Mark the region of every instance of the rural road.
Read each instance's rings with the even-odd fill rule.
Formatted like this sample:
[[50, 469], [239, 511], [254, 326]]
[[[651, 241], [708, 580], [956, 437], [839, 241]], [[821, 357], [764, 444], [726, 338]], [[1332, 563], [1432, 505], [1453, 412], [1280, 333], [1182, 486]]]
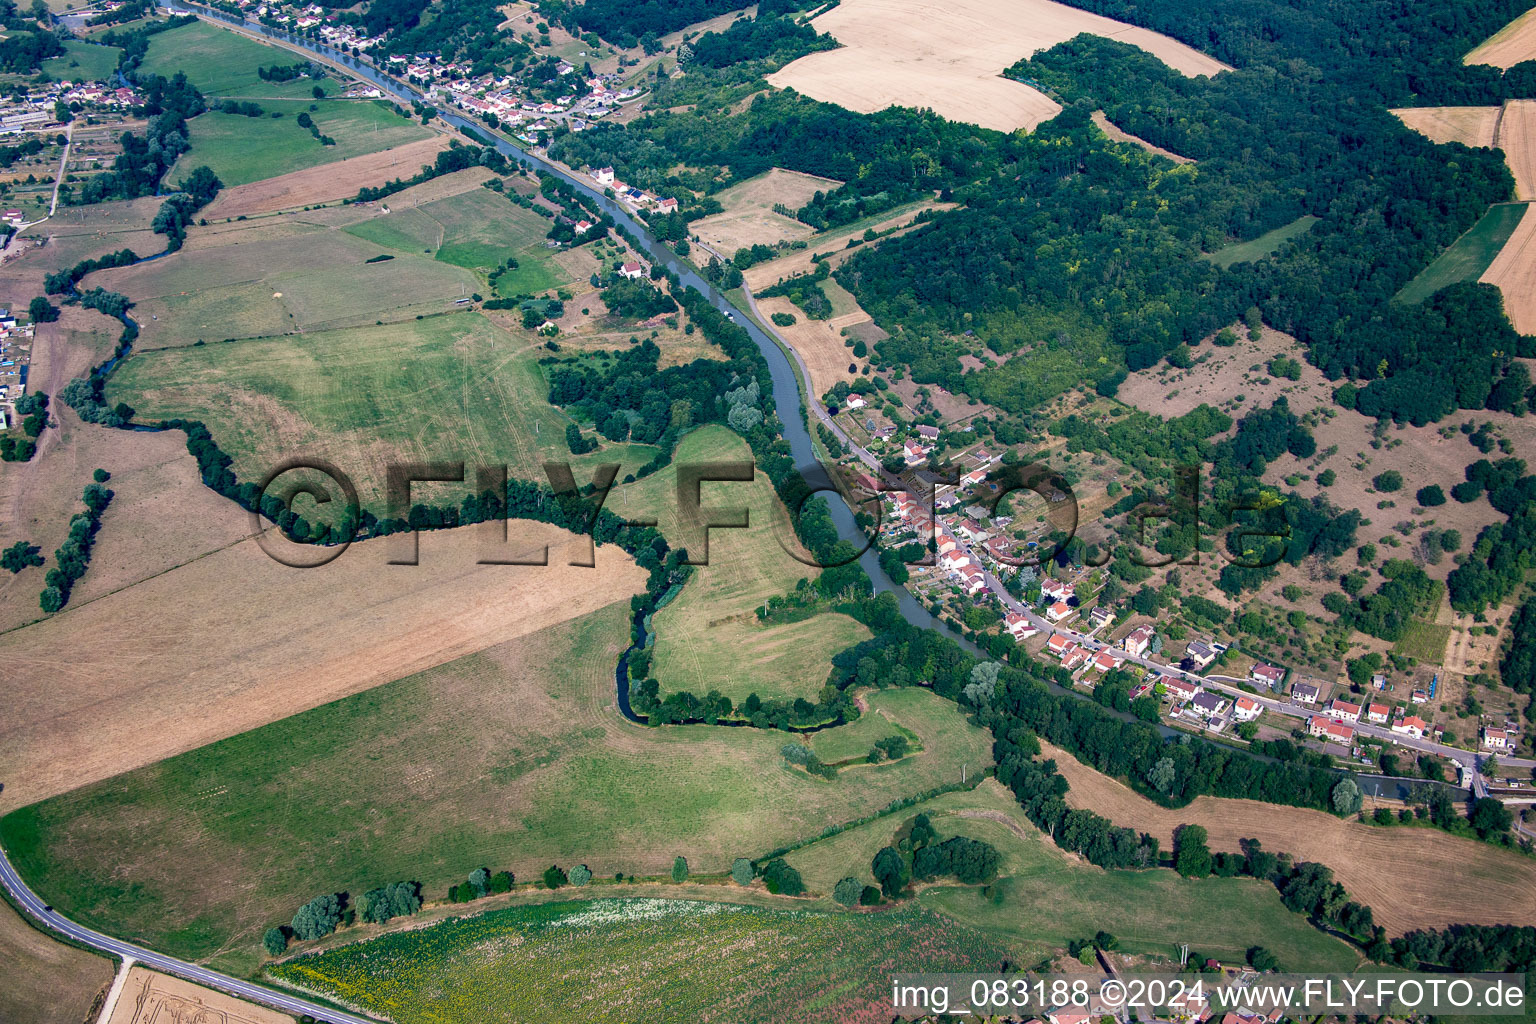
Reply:
[[162, 954], [149, 949], [109, 937], [71, 921], [50, 908], [23, 881], [4, 852], [0, 848], [0, 882], [23, 913], [42, 926], [43, 930], [59, 933], [97, 950], [242, 998], [289, 1013], [309, 1015], [317, 1020], [341, 1024], [378, 1024], [372, 1019], [338, 1010]]

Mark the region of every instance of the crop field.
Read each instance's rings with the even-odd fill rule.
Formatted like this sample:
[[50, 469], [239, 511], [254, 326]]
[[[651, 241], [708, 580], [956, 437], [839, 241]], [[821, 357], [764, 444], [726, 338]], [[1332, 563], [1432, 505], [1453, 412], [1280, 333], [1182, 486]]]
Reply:
[[[317, 993], [368, 1012], [387, 1013], [396, 1024], [423, 1024], [448, 1019], [509, 1022], [537, 1019], [556, 1006], [562, 1022], [634, 1021], [767, 1022], [825, 1020], [863, 1024], [889, 1021], [889, 975], [919, 961], [929, 970], [991, 970], [999, 967], [1005, 951], [994, 941], [919, 907], [875, 914], [667, 899], [600, 899], [516, 907], [289, 960], [268, 968], [266, 976], [301, 991]], [[633, 966], [644, 965], [644, 982], [637, 985]]]
[[1072, 806], [1090, 808], [1122, 825], [1157, 835], [1168, 849], [1175, 826], [1191, 822], [1208, 828], [1211, 849], [1236, 851], [1241, 838], [1258, 838], [1268, 850], [1327, 865], [1353, 898], [1372, 907], [1376, 922], [1394, 936], [1419, 928], [1442, 928], [1454, 923], [1526, 923], [1536, 917], [1536, 862], [1511, 852], [1428, 828], [1371, 826], [1340, 819], [1320, 811], [1241, 800], [1201, 797], [1181, 809], [1165, 809], [1077, 761], [1068, 753], [1047, 747], [1046, 751], [1072, 786], [1066, 799]]
[[121, 49], [87, 42], [80, 40], [72, 39], [65, 42], [65, 54], [41, 62], [41, 70], [55, 81], [75, 81], [91, 82], [108, 80], [116, 68]]
[[1505, 151], [1506, 158], [1516, 182], [1516, 198], [1523, 200], [1536, 200], [1536, 99], [1508, 100], [1504, 105], [1495, 143]]
[[[423, 165], [432, 163], [438, 152], [448, 148], [449, 136], [434, 134], [430, 137], [383, 150], [304, 169], [233, 187], [226, 186], [204, 212], [207, 220], [248, 216], [330, 202], [354, 196], [364, 185], [378, 185], [395, 178], [409, 178]], [[473, 184], [477, 187], [484, 174], [475, 174]]]
[[191, 982], [134, 966], [129, 973], [111, 1017], [98, 1024], [154, 1024], [168, 1020], [202, 1022], [209, 1024], [291, 1024], [293, 1018], [282, 1013]]
[[[862, 365], [869, 359], [861, 360], [854, 356], [842, 332], [847, 328], [873, 323], [872, 318], [856, 304], [853, 312], [825, 320], [811, 320], [786, 297], [772, 297], [756, 301], [758, 308], [766, 322], [804, 361], [810, 376], [812, 392], [818, 399], [839, 382], [852, 382], [859, 375], [848, 368]], [[788, 313], [796, 318], [795, 323], [785, 326], [774, 325], [771, 318], [774, 313]]]
[[311, 98], [313, 88], [318, 85], [329, 94], [338, 91], [339, 85], [334, 76], [317, 81], [305, 77], [286, 82], [262, 81], [257, 69], [277, 65], [287, 66], [305, 62], [303, 57], [291, 50], [263, 43], [204, 21], [199, 21], [152, 36], [142, 70], [169, 78], [180, 70], [205, 94], [219, 98], [234, 97], [245, 99]]
[[[427, 139], [433, 136], [433, 130], [400, 115], [385, 101], [336, 99], [310, 102], [300, 100], [260, 103], [266, 113], [282, 112], [283, 117], [250, 117], [213, 110], [188, 121], [190, 146], [167, 175], [168, 181], [178, 181], [199, 165], [208, 165], [226, 186], [237, 186]], [[325, 146], [295, 120], [303, 112], [309, 112], [317, 130], [335, 140], [335, 145]], [[414, 164], [399, 176], [406, 177], [415, 172]]]
[[1532, 8], [1514, 20], [1464, 57], [1464, 64], [1485, 64], [1508, 69], [1521, 62], [1536, 59], [1536, 8]]
[[1463, 107], [1424, 107], [1392, 109], [1392, 113], [1402, 120], [1406, 126], [1422, 134], [1437, 143], [1459, 142], [1470, 147], [1494, 147], [1501, 108], [1496, 106], [1467, 106]]
[[18, 1024], [77, 1024], [88, 1019], [95, 1000], [112, 980], [112, 964], [106, 958], [56, 942], [28, 924], [5, 901], [0, 901], [0, 1019]]
[[513, 204], [500, 194], [481, 187], [447, 197], [409, 206], [394, 196], [387, 203], [390, 212], [377, 211], [374, 216], [344, 229], [354, 236], [398, 252], [431, 253], [436, 260], [487, 274], [512, 257], [518, 261], [518, 269], [500, 278], [496, 288], [505, 294], [538, 293], [569, 282], [571, 278], [552, 260], [552, 251], [544, 244], [551, 221]]
[[931, 109], [947, 118], [1001, 131], [1032, 128], [1055, 115], [1060, 107], [1044, 94], [1024, 84], [1003, 79], [1000, 72], [1018, 60], [1087, 32], [1139, 46], [1185, 75], [1215, 75], [1227, 66], [1167, 36], [1047, 0], [967, 0], [943, 5], [926, 0], [846, 0], [813, 20], [815, 29], [832, 34], [843, 46], [800, 58], [767, 78], [771, 84], [867, 114], [893, 105]]
[[1319, 218], [1308, 215], [1299, 218], [1291, 223], [1275, 229], [1246, 242], [1233, 243], [1205, 257], [1224, 269], [1243, 262], [1250, 262], [1265, 258], [1279, 250], [1281, 246], [1311, 229]]
[[1404, 287], [1396, 297], [1399, 301], [1416, 304], [1427, 299], [1437, 291], [1452, 284], [1480, 280], [1510, 239], [1528, 208], [1522, 204], [1499, 204], [1489, 208], [1488, 212], [1470, 229]]
[[809, 238], [814, 232], [810, 226], [774, 211], [775, 204], [797, 210], [810, 201], [817, 191], [831, 192], [843, 184], [835, 180], [777, 168], [773, 168], [762, 174], [717, 193], [715, 197], [725, 207], [723, 212], [692, 222], [691, 229], [704, 244], [728, 258], [741, 248], [757, 244], [771, 245], [780, 241]]
[[941, 836], [964, 835], [990, 843], [1003, 854], [1006, 897], [1002, 906], [992, 904], [978, 889], [946, 883], [922, 891], [917, 903], [985, 931], [1027, 960], [1050, 954], [1074, 939], [1085, 939], [1101, 928], [1114, 933], [1128, 952], [1164, 956], [1186, 938], [1199, 950], [1240, 961], [1247, 947], [1259, 943], [1276, 952], [1288, 968], [1352, 969], [1359, 959], [1347, 945], [1320, 932], [1282, 906], [1272, 885], [1243, 879], [1184, 880], [1170, 871], [1105, 871], [1061, 850], [1026, 818], [1010, 793], [993, 779], [972, 790], [945, 794], [792, 852], [787, 857], [814, 891], [828, 894], [838, 880], [849, 875], [874, 885], [870, 864], [877, 850], [892, 843], [917, 813], [927, 813]]
[[416, 314], [436, 314], [450, 308], [458, 298], [471, 296], [481, 284], [473, 273], [419, 254], [398, 253], [393, 260], [368, 263], [381, 249], [334, 227], [338, 218], [355, 216], [350, 209], [285, 215], [281, 220], [243, 222], [200, 229], [184, 250], [163, 259], [88, 275], [84, 287], [102, 286], [129, 295], [135, 302], [141, 333], [133, 362], [148, 350], [248, 338], [371, 325], [380, 320], [404, 320]]
[[[553, 456], [572, 462], [582, 480], [594, 465], [619, 453], [610, 446], [584, 456], [571, 457], [563, 436], [570, 417], [546, 403], [547, 386], [537, 360], [545, 351], [473, 311], [384, 325], [135, 353], [112, 377], [107, 390], [111, 401], [128, 401], [145, 421], [181, 416], [201, 419], [233, 460], [239, 478], [259, 480], [273, 466], [298, 451], [326, 458], [352, 476], [364, 507], [385, 516], [385, 475], [389, 460], [466, 462], [470, 466], [504, 464], [513, 478], [543, 480], [542, 461]], [[426, 485], [427, 500], [456, 502], [475, 487], [471, 478], [464, 484]]]
[[[523, 635], [441, 665], [24, 809], [0, 819], [0, 836], [21, 871], [56, 905], [80, 920], [150, 941], [161, 948], [244, 971], [258, 962], [260, 935], [317, 892], [362, 890], [385, 879], [418, 878], [433, 899], [482, 863], [531, 878], [550, 863], [587, 864], [597, 876], [665, 873], [682, 853], [697, 874], [724, 872], [738, 856], [754, 857], [835, 823], [865, 816], [895, 799], [930, 789], [989, 765], [990, 737], [954, 712], [950, 742], [926, 741], [923, 754], [878, 768], [848, 771], [829, 783], [783, 763], [784, 732], [710, 726], [640, 727], [621, 719], [615, 706], [614, 665], [629, 636], [627, 590], [606, 586], [609, 604], [591, 612], [586, 592], [602, 585], [589, 569], [569, 570], [593, 581], [581, 583], [554, 568], [487, 567], [504, 584], [508, 571], [555, 580], [545, 589], [578, 617], [549, 626], [504, 605], [478, 612], [489, 593], [457, 587], [453, 609], [476, 609], [476, 622]], [[287, 646], [311, 697], [328, 673], [364, 656], [406, 671], [405, 650], [427, 646], [431, 631], [395, 620], [375, 623], [369, 638], [404, 636], [377, 653], [346, 649], [327, 659]], [[308, 618], [319, 618], [310, 589], [290, 587], [286, 599]], [[423, 537], [421, 569], [399, 570], [410, 584], [442, 555]], [[241, 604], [269, 606], [260, 587], [246, 587]], [[281, 693], [269, 685], [261, 710], [270, 716]], [[226, 710], [209, 706], [197, 715], [228, 721]], [[292, 626], [273, 622], [266, 633], [283, 637]], [[332, 587], [327, 603], [357, 589]], [[72, 758], [73, 749], [54, 749], [54, 758]]]
[[[759, 472], [752, 484], [719, 482], [702, 485], [702, 506], [747, 508], [749, 528], [710, 530], [707, 559], [674, 600], [654, 615], [653, 673], [664, 693], [684, 688], [702, 696], [713, 689], [738, 702], [754, 692], [763, 698], [789, 696], [813, 699], [827, 679], [832, 654], [870, 636], [867, 629], [844, 614], [824, 612], [798, 622], [762, 625], [753, 611], [770, 597], [791, 591], [800, 579], [814, 579], [820, 571], [789, 555], [779, 544], [788, 531], [788, 518], [766, 475]], [[673, 524], [662, 528], [673, 544], [703, 556], [703, 537], [689, 537], [676, 522], [676, 469], [669, 469], [614, 493], [609, 505], [618, 513], [639, 516], [642, 507]], [[673, 464], [751, 460], [751, 452], [745, 442], [722, 426], [709, 426], [685, 436], [676, 453]]]
[[1497, 285], [1503, 293], [1506, 311], [1516, 329], [1525, 334], [1536, 333], [1536, 203], [1524, 205], [1524, 213], [1503, 247], [1478, 280]]

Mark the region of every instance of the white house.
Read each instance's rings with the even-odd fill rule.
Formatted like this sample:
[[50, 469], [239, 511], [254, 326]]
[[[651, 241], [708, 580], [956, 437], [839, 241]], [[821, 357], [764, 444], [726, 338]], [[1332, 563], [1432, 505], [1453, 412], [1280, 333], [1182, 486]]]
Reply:
[[1325, 713], [1335, 720], [1351, 722], [1357, 722], [1360, 716], [1361, 709], [1360, 705], [1334, 698], [1325, 709]]
[[1391, 731], [1398, 734], [1407, 735], [1413, 738], [1422, 738], [1428, 727], [1426, 722], [1417, 716], [1407, 716], [1391, 726]]
[[1238, 697], [1235, 703], [1234, 710], [1234, 717], [1239, 721], [1251, 721], [1257, 718], [1262, 710], [1262, 706], [1256, 701], [1248, 697]]
[[1366, 716], [1369, 721], [1376, 724], [1384, 724], [1388, 721], [1390, 709], [1387, 705], [1372, 703], [1366, 707]]
[[1169, 694], [1177, 700], [1187, 700], [1191, 699], [1202, 691], [1202, 687], [1198, 684], [1183, 678], [1175, 677], [1169, 677], [1165, 684]]
[[1512, 745], [1510, 736], [1506, 730], [1489, 728], [1483, 730], [1482, 744], [1486, 749], [1495, 750], [1509, 750]]
[[1320, 715], [1315, 715], [1309, 720], [1308, 730], [1311, 735], [1346, 744], [1352, 742], [1354, 730], [1341, 723]]
[[1073, 612], [1072, 607], [1062, 601], [1057, 601], [1047, 609], [1046, 616], [1053, 622], [1059, 622], [1071, 616]]
[[1154, 632], [1150, 625], [1143, 625], [1132, 632], [1123, 640], [1121, 646], [1134, 657], [1141, 657], [1146, 654], [1154, 637]]
[[642, 263], [635, 261], [629, 261], [622, 264], [619, 273], [624, 277], [632, 280], [645, 279], [647, 272], [645, 267]]
[[850, 394], [844, 403], [846, 408], [851, 409], [859, 409], [867, 407], [867, 403], [861, 396], [854, 394]]
[[597, 170], [593, 172], [592, 176], [599, 184], [606, 185], [612, 185], [615, 181], [615, 173], [613, 168], [609, 166]]
[[1035, 635], [1040, 630], [1025, 616], [1015, 612], [1009, 612], [1005, 617], [1005, 626], [1012, 637], [1017, 641], [1021, 642], [1031, 636]]

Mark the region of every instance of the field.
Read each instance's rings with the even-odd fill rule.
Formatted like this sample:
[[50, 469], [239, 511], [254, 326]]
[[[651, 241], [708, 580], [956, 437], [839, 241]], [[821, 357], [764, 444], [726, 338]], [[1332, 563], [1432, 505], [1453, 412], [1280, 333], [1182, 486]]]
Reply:
[[891, 233], [913, 226], [917, 215], [924, 210], [945, 210], [954, 208], [954, 204], [923, 202], [870, 218], [851, 226], [813, 236], [807, 248], [754, 266], [743, 272], [746, 286], [755, 290], [768, 286], [782, 279], [811, 272], [813, 268], [812, 255], [829, 254], [826, 262], [834, 269], [856, 249], [849, 249], [847, 243], [852, 239], [861, 238], [869, 227], [882, 234]]
[[[1169, 418], [1181, 416], [1203, 404], [1215, 406], [1237, 419], [1252, 408], [1266, 408], [1283, 396], [1297, 413], [1329, 400], [1333, 385], [1305, 359], [1305, 349], [1291, 336], [1264, 327], [1257, 342], [1248, 341], [1245, 327], [1240, 323], [1233, 328], [1239, 339], [1233, 347], [1218, 347], [1205, 340], [1196, 350], [1203, 359], [1186, 371], [1164, 364], [1131, 373], [1116, 394], [1117, 399], [1151, 414]], [[1276, 356], [1294, 359], [1301, 365], [1301, 378], [1298, 382], [1271, 376], [1264, 367]]]
[[278, 1012], [193, 983], [135, 966], [129, 973], [111, 1017], [99, 1024], [162, 1024], [167, 1020], [183, 1020], [211, 1024], [292, 1024], [293, 1018]]
[[72, 39], [64, 43], [66, 54], [41, 62], [41, 70], [55, 81], [95, 82], [108, 80], [116, 68], [121, 49]]
[[[833, 1021], [861, 1024], [890, 1021], [889, 975], [900, 970], [990, 971], [999, 967], [1005, 952], [996, 942], [919, 907], [877, 914], [821, 911], [794, 907], [660, 899], [601, 899], [514, 907], [284, 962], [267, 970], [274, 979], [409, 1024], [454, 1020], [508, 1022], [540, 1019], [554, 1006], [563, 1022], [633, 1021], [766, 1022]], [[644, 965], [644, 983], [636, 984], [635, 966]]]
[[195, 230], [182, 252], [127, 268], [96, 272], [85, 279], [85, 287], [102, 286], [133, 298], [142, 333], [130, 366], [149, 350], [256, 337], [270, 337], [367, 325], [443, 312], [482, 287], [481, 279], [471, 272], [418, 253], [393, 253], [392, 261], [367, 262], [381, 253], [380, 247], [337, 228], [376, 212], [362, 207], [288, 214], [278, 218], [213, 225]]
[[[431, 138], [432, 130], [398, 114], [385, 101], [333, 99], [311, 103], [301, 100], [260, 103], [266, 113], [282, 112], [282, 118], [244, 116], [211, 110], [188, 121], [190, 147], [167, 174], [168, 181], [178, 181], [200, 165], [208, 165], [226, 186], [238, 186], [332, 162], [365, 155]], [[294, 120], [312, 106], [318, 108], [310, 113], [317, 130], [335, 140], [335, 145], [325, 146]], [[407, 177], [416, 171], [414, 163], [397, 176]]]
[[1497, 285], [1503, 293], [1506, 311], [1516, 329], [1525, 334], [1536, 333], [1536, 204], [1526, 204], [1524, 215], [1502, 249], [1478, 280]]
[[[754, 691], [762, 698], [787, 696], [813, 699], [827, 680], [831, 655], [869, 636], [868, 630], [847, 616], [827, 611], [798, 622], [762, 626], [753, 611], [770, 597], [791, 591], [801, 578], [815, 579], [819, 571], [786, 553], [778, 542], [788, 520], [766, 475], [759, 473], [753, 483], [705, 483], [700, 502], [705, 507], [746, 507], [749, 529], [711, 529], [706, 553], [710, 563], [699, 567], [678, 596], [654, 616], [653, 673], [664, 693], [685, 688], [701, 696], [714, 689], [738, 703]], [[679, 446], [673, 464], [752, 459], [746, 443], [723, 427], [710, 426], [689, 434]], [[674, 504], [675, 471], [665, 471], [634, 485], [639, 494], [614, 498], [614, 510], [630, 515], [642, 501]], [[703, 556], [702, 538], [692, 540], [663, 528], [672, 543]]]
[[[508, 627], [523, 635], [453, 661], [34, 806], [0, 819], [0, 834], [17, 867], [57, 906], [81, 920], [186, 956], [245, 971], [255, 966], [261, 933], [317, 892], [360, 891], [385, 879], [418, 878], [433, 899], [482, 863], [531, 878], [551, 862], [588, 865], [597, 876], [664, 874], [681, 853], [697, 874], [724, 872], [736, 856], [754, 857], [837, 822], [868, 815], [894, 799], [936, 787], [989, 764], [990, 737], [954, 712], [950, 743], [928, 736], [923, 754], [883, 767], [845, 772], [831, 783], [784, 764], [782, 732], [708, 726], [641, 728], [621, 719], [615, 708], [614, 665], [629, 636], [627, 600], [541, 629]], [[379, 621], [369, 637], [406, 636], [425, 647], [431, 630]], [[312, 700], [337, 664], [311, 658], [304, 670]], [[601, 584], [572, 581], [548, 587], [569, 607]], [[423, 539], [422, 571], [440, 561], [432, 536]], [[479, 608], [489, 595], [462, 590], [456, 608]], [[399, 674], [412, 668], [397, 650], [379, 652]], [[489, 608], [486, 616], [508, 624], [522, 617], [510, 608]], [[290, 604], [310, 608], [311, 593], [289, 593]], [[212, 707], [198, 717], [229, 719]], [[263, 604], [259, 590], [242, 603]]]
[[780, 241], [809, 238], [814, 232], [810, 226], [775, 212], [775, 204], [797, 209], [808, 203], [817, 191], [829, 192], [839, 187], [841, 182], [798, 172], [774, 168], [762, 174], [717, 193], [714, 197], [725, 207], [723, 212], [692, 222], [691, 229], [702, 243], [728, 258], [741, 248], [757, 244], [771, 245]]
[[[233, 187], [226, 186], [204, 212], [207, 220], [248, 216], [330, 202], [354, 196], [362, 186], [380, 184], [394, 178], [408, 178], [422, 165], [432, 163], [438, 152], [448, 148], [448, 136], [434, 133], [431, 137], [381, 151], [353, 157]], [[476, 173], [473, 184], [477, 186], [484, 176]]]
[[1494, 146], [1501, 108], [1495, 106], [1469, 107], [1428, 107], [1395, 109], [1390, 112], [1402, 120], [1406, 126], [1422, 134], [1437, 143], [1459, 142], [1473, 148]]
[[350, 234], [392, 250], [416, 253], [431, 252], [437, 261], [489, 273], [509, 258], [518, 260], [518, 269], [500, 279], [497, 288], [504, 293], [539, 293], [571, 280], [553, 261], [545, 243], [550, 221], [510, 203], [504, 196], [482, 187], [455, 196], [409, 205], [395, 197], [388, 201], [389, 214], [381, 213], [344, 229]]
[[[872, 319], [856, 304], [853, 312], [823, 320], [811, 320], [786, 297], [773, 297], [756, 301], [764, 321], [803, 359], [809, 373], [813, 395], [819, 399], [840, 381], [852, 382], [859, 375], [849, 370], [849, 366], [858, 366], [867, 361], [854, 357], [841, 332], [846, 328], [872, 323]], [[775, 312], [791, 314], [797, 321], [789, 326], [780, 326], [772, 323], [771, 317]]]
[[1243, 262], [1250, 262], [1265, 258], [1279, 250], [1281, 246], [1309, 230], [1317, 222], [1318, 218], [1308, 215], [1245, 242], [1231, 244], [1205, 257], [1224, 269]]
[[1505, 152], [1506, 158], [1516, 182], [1516, 198], [1523, 200], [1536, 200], [1536, 98], [1506, 101], [1495, 141]]
[[[126, 400], [144, 421], [182, 415], [203, 420], [222, 447], [233, 456], [236, 476], [257, 481], [274, 465], [298, 452], [326, 458], [354, 478], [364, 507], [385, 516], [385, 477], [389, 460], [465, 462], [470, 465], [506, 464], [513, 478], [544, 480], [542, 461], [551, 457], [572, 461], [583, 481], [589, 466], [630, 452], [629, 447], [606, 446], [586, 456], [571, 458], [563, 436], [570, 417], [546, 403], [547, 387], [537, 360], [543, 350], [473, 311], [401, 323], [137, 353], [120, 367], [106, 389], [111, 401]], [[473, 479], [463, 484], [426, 485], [427, 500], [456, 502], [473, 488]], [[637, 468], [635, 458], [624, 457], [625, 469]]]
[[1452, 284], [1479, 280], [1488, 270], [1515, 231], [1528, 207], [1521, 204], [1499, 204], [1491, 207], [1481, 219], [1401, 290], [1396, 297], [1399, 301], [1416, 304], [1426, 300], [1437, 291]]
[[310, 98], [317, 84], [329, 94], [338, 91], [338, 82], [333, 76], [317, 81], [305, 77], [286, 82], [265, 82], [258, 76], [258, 68], [276, 65], [288, 66], [304, 62], [304, 58], [291, 50], [261, 43], [203, 20], [152, 36], [142, 70], [169, 78], [180, 70], [205, 94], [219, 98], [235, 97], [246, 99]]
[[1093, 122], [1112, 140], [1131, 143], [1140, 147], [1151, 153], [1165, 157], [1180, 165], [1194, 162], [1191, 158], [1185, 157], [1124, 131], [1109, 121], [1103, 111], [1095, 111], [1092, 115]]
[[1004, 855], [1003, 876], [1012, 876], [1004, 906], [994, 906], [975, 889], [943, 884], [923, 891], [917, 902], [985, 931], [1029, 960], [1054, 953], [1073, 939], [1085, 939], [1101, 928], [1117, 935], [1127, 953], [1165, 955], [1186, 939], [1203, 952], [1239, 961], [1249, 945], [1264, 944], [1292, 969], [1351, 969], [1359, 959], [1345, 944], [1322, 934], [1282, 906], [1272, 885], [1244, 879], [1184, 880], [1170, 871], [1103, 871], [1060, 849], [1029, 822], [1009, 791], [991, 779], [972, 791], [949, 793], [797, 850], [786, 857], [816, 892], [829, 892], [838, 879], [850, 875], [872, 885], [871, 860], [915, 814], [927, 812], [941, 836], [961, 834], [990, 843]]
[[867, 114], [893, 105], [931, 109], [944, 117], [1002, 131], [1033, 127], [1054, 116], [1060, 107], [1044, 94], [1024, 84], [1003, 79], [1000, 72], [1017, 61], [1087, 31], [1146, 49], [1185, 75], [1215, 75], [1226, 65], [1168, 37], [1047, 0], [967, 0], [942, 5], [925, 0], [846, 0], [813, 20], [814, 28], [832, 34], [843, 47], [802, 57], [769, 77], [770, 83]]
[[[515, 521], [510, 530], [518, 554], [546, 541], [551, 547], [549, 566], [481, 565], [476, 560], [495, 550], [485, 532], [469, 527], [423, 536], [418, 567], [388, 565], [407, 537], [362, 542], [323, 568], [304, 570], [279, 565], [249, 539], [210, 552], [195, 543], [188, 561], [143, 581], [92, 599], [77, 596], [62, 613], [0, 636], [0, 675], [33, 682], [12, 690], [0, 738], [0, 760], [8, 766], [3, 806], [18, 807], [289, 716], [308, 708], [447, 662], [627, 599], [643, 587], [644, 575], [616, 546], [598, 549], [596, 570], [567, 565], [590, 544], [545, 524]], [[110, 507], [103, 518], [102, 542], [123, 527]], [[239, 523], [245, 514], [226, 501], [230, 518]]]
[[112, 980], [112, 964], [107, 959], [54, 941], [29, 925], [5, 901], [0, 901], [0, 1019], [15, 1024], [77, 1024], [88, 1019], [95, 1001]]
[[1536, 59], [1536, 7], [1518, 17], [1464, 57], [1464, 64], [1485, 64], [1508, 69], [1521, 62]]
[[905, 736], [914, 752], [923, 747], [923, 737], [910, 726], [920, 723], [931, 733], [934, 728], [963, 728], [949, 703], [919, 688], [889, 690], [868, 694], [864, 702], [865, 711], [860, 718], [844, 727], [815, 733], [808, 738], [808, 745], [822, 761], [829, 763], [866, 757], [875, 742], [893, 736]]
[[1254, 801], [1201, 797], [1181, 809], [1165, 809], [1048, 745], [1044, 755], [1053, 758], [1071, 786], [1066, 800], [1073, 806], [1090, 808], [1120, 824], [1156, 835], [1169, 849], [1174, 827], [1191, 822], [1208, 828], [1211, 849], [1237, 851], [1239, 838], [1258, 838], [1269, 851], [1291, 853], [1296, 859], [1326, 864], [1354, 899], [1372, 907], [1376, 922], [1394, 936], [1419, 928], [1442, 928], [1455, 923], [1526, 923], [1536, 917], [1536, 862], [1517, 854], [1427, 828], [1377, 827], [1339, 819], [1321, 811], [1284, 807]]

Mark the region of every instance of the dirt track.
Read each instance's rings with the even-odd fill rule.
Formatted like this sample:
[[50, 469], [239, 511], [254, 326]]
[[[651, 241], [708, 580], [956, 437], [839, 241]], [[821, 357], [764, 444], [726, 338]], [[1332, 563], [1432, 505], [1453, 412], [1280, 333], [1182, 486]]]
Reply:
[[1071, 755], [1042, 741], [1043, 755], [1052, 758], [1071, 785], [1066, 801], [1073, 806], [1092, 809], [1121, 825], [1152, 833], [1169, 849], [1175, 827], [1187, 823], [1205, 826], [1212, 850], [1238, 851], [1240, 838], [1257, 838], [1267, 850], [1327, 865], [1353, 898], [1372, 907], [1376, 922], [1394, 936], [1419, 928], [1443, 927], [1454, 923], [1527, 924], [1536, 919], [1536, 861], [1425, 827], [1378, 827], [1342, 820], [1324, 812], [1242, 800], [1200, 797], [1181, 810], [1160, 807], [1121, 784], [1082, 764]]

